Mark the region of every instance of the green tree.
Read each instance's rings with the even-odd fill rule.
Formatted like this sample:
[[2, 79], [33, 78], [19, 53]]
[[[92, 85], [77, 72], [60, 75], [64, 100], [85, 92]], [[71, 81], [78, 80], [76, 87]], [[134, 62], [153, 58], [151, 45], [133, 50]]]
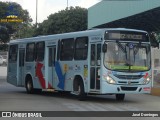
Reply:
[[[25, 31], [26, 29], [28, 30], [30, 29], [30, 25], [32, 21], [31, 17], [30, 17], [28, 12], [27, 10], [23, 10], [21, 6], [17, 3], [13, 2], [0, 2], [0, 19], [7, 19], [5, 18], [9, 15], [14, 15], [18, 16], [18, 18], [23, 20], [23, 22], [19, 23], [21, 22], [0, 22], [1, 30], [1, 31], [5, 31], [4, 30], [5, 27], [6, 32], [3, 32], [3, 33], [2, 35], [0, 31], [0, 42], [2, 43], [6, 43], [8, 42], [10, 38], [16, 39], [17, 38], [21, 38], [25, 37], [25, 34], [21, 34], [23, 33], [20, 31]], [[4, 35], [4, 33], [5, 33], [7, 34]], [[7, 39], [8, 34], [9, 36]]]
[[160, 42], [160, 31], [159, 31], [157, 32], [156, 33], [156, 38], [159, 44]]
[[6, 27], [4, 27], [0, 26], [0, 43], [5, 43], [9, 41], [9, 34]]
[[39, 24], [38, 23], [38, 28], [36, 29], [34, 34], [35, 36], [40, 35], [56, 34], [61, 33], [70, 32], [86, 30], [87, 28], [87, 9], [79, 7], [70, 7], [70, 8], [57, 12], [59, 13], [51, 14], [48, 18], [48, 19]]

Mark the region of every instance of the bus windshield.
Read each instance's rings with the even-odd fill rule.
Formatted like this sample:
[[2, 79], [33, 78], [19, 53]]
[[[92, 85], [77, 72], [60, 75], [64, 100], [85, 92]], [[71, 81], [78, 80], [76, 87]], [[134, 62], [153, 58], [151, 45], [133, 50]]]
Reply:
[[150, 69], [151, 65], [151, 56], [150, 45], [146, 43], [140, 43], [126, 42], [122, 42], [116, 41], [118, 42], [108, 42], [107, 45], [107, 50], [104, 54], [104, 63], [105, 67], [106, 67], [111, 70], [120, 71], [124, 71], [128, 72], [132, 71], [133, 72], [142, 71], [146, 71]]

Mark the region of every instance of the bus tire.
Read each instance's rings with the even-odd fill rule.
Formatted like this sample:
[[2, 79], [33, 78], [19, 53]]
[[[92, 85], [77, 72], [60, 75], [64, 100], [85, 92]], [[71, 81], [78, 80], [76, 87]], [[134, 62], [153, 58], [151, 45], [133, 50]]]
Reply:
[[116, 100], [119, 101], [123, 101], [125, 97], [125, 94], [116, 94]]
[[26, 85], [24, 86], [26, 86], [26, 90], [28, 94], [33, 94], [34, 93], [33, 84], [31, 79], [29, 79], [26, 81]]
[[74, 85], [74, 90], [76, 94], [76, 95], [80, 101], [82, 101], [86, 100], [86, 94], [84, 90], [84, 86], [82, 80], [78, 80]]

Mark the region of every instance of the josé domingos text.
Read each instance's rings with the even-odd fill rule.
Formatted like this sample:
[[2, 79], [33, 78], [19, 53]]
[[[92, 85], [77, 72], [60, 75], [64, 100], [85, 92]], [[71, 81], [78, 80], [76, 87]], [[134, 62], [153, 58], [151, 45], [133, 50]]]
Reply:
[[135, 117], [158, 117], [159, 115], [158, 114], [146, 113], [133, 113], [132, 116]]

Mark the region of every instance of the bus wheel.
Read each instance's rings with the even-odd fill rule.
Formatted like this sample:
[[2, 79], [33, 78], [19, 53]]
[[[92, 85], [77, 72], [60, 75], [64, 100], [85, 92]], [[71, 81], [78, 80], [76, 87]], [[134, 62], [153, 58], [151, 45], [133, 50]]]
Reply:
[[26, 89], [27, 93], [32, 94], [33, 94], [34, 90], [33, 88], [33, 84], [31, 80], [27, 80], [26, 83]]
[[123, 101], [125, 97], [125, 94], [116, 94], [116, 100], [121, 101]]
[[82, 81], [78, 81], [77, 85], [77, 89], [76, 94], [79, 100], [82, 101], [86, 100], [86, 95], [84, 90], [84, 86]]

